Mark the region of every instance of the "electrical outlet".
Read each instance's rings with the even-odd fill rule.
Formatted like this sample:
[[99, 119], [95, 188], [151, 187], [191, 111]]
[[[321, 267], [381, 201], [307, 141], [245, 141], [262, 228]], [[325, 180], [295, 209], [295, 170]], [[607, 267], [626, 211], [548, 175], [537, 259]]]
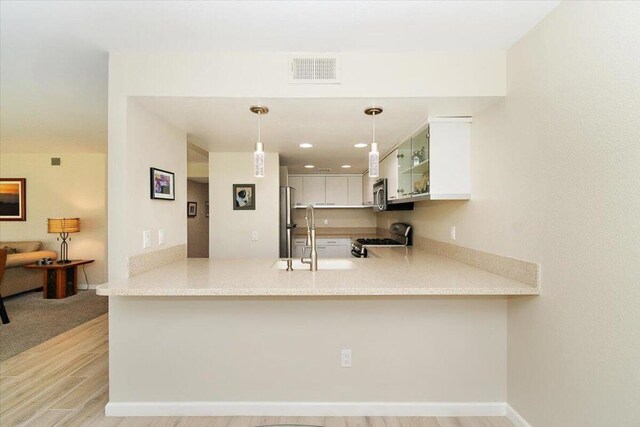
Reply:
[[161, 245], [165, 243], [165, 229], [159, 229], [158, 234], [158, 244]]
[[329, 221], [328, 219], [324, 219], [323, 221], [324, 225], [329, 225]]
[[451, 226], [450, 229], [449, 238], [452, 240], [456, 240], [456, 226]]
[[151, 246], [151, 235], [150, 230], [144, 230], [143, 233], [143, 248], [150, 248]]
[[348, 368], [352, 367], [352, 354], [350, 349], [343, 349], [341, 352], [341, 367]]
[[254, 231], [251, 232], [251, 240], [253, 241], [257, 241], [258, 239], [258, 232], [254, 230]]

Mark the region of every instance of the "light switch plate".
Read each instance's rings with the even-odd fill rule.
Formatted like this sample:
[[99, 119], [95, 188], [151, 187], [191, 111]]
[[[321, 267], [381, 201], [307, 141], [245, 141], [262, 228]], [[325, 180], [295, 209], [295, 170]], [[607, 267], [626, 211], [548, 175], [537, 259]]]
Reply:
[[144, 230], [143, 233], [143, 248], [150, 248], [151, 246], [151, 235], [150, 230]]
[[256, 231], [252, 231], [251, 234], [251, 240], [253, 241], [257, 241], [258, 239], [258, 232]]
[[452, 226], [450, 227], [450, 231], [449, 238], [452, 240], [456, 240], [456, 226]]
[[159, 229], [158, 234], [158, 241], [159, 245], [161, 245], [165, 243], [165, 229]]

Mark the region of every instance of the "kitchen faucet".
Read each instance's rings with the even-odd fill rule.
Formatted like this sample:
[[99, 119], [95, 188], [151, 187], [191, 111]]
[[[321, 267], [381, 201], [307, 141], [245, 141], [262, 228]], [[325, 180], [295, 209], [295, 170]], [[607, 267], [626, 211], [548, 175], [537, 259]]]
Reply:
[[306, 247], [310, 247], [310, 254], [309, 258], [302, 258], [301, 261], [302, 263], [310, 265], [310, 271], [317, 271], [317, 258], [316, 237], [315, 222], [314, 209], [312, 205], [308, 205], [306, 209], [305, 220], [306, 221], [307, 233]]

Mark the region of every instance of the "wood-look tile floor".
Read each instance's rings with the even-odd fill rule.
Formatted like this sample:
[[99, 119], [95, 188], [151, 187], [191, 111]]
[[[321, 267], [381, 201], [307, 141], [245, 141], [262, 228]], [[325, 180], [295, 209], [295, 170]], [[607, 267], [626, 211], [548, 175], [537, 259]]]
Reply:
[[0, 426], [4, 427], [24, 425], [31, 426], [171, 426], [251, 427], [279, 424], [297, 424], [333, 427], [514, 427], [505, 417], [294, 417], [104, 417], [104, 407], [108, 400], [108, 330], [107, 315], [103, 315], [80, 326], [0, 363]]

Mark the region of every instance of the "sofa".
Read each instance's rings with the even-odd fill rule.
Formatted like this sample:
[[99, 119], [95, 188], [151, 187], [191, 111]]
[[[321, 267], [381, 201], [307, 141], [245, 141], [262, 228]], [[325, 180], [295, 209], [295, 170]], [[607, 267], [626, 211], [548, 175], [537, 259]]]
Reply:
[[4, 277], [0, 286], [0, 294], [5, 297], [32, 290], [42, 288], [43, 284], [43, 275], [42, 271], [35, 269], [26, 269], [22, 266], [35, 263], [37, 260], [48, 257], [54, 260], [57, 258], [56, 252], [48, 250], [41, 250], [42, 245], [42, 241], [8, 241], [6, 242], [0, 242], [0, 248], [5, 248], [8, 252]]

